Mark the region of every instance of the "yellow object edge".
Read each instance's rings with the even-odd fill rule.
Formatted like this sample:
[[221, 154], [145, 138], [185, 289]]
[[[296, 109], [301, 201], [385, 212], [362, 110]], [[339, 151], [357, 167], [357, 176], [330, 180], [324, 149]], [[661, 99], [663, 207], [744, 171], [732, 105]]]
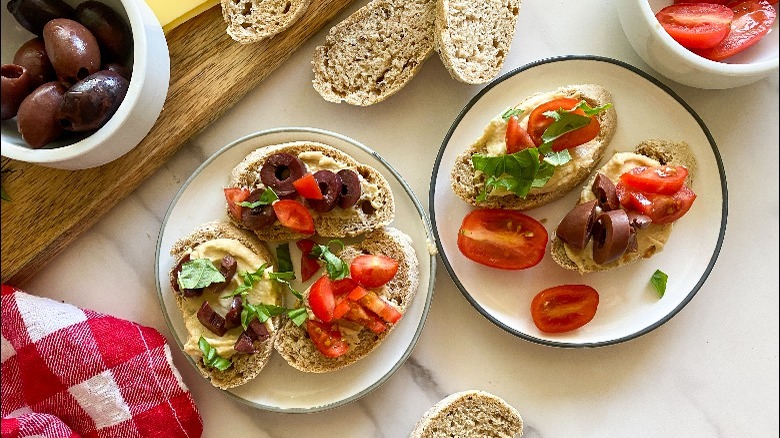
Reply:
[[163, 29], [166, 34], [179, 25], [220, 3], [220, 0], [145, 0], [155, 14]]

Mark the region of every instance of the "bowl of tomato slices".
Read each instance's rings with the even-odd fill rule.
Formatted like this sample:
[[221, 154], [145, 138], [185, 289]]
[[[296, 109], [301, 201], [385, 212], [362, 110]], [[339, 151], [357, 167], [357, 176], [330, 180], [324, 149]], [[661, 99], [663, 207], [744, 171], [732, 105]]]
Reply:
[[651, 67], [663, 75], [681, 84], [703, 89], [725, 89], [750, 84], [778, 71], [778, 56], [779, 46], [777, 15], [778, 0], [627, 0], [617, 2], [618, 13], [623, 30], [630, 43], [643, 60]]

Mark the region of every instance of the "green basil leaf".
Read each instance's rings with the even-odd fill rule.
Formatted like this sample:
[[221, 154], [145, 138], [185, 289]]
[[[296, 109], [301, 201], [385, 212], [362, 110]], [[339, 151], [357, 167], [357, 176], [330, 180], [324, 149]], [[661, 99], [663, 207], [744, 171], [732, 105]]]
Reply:
[[656, 270], [652, 275], [650, 281], [656, 290], [660, 299], [664, 296], [666, 289], [667, 284], [668, 276], [667, 274], [660, 270]]
[[571, 156], [568, 149], [563, 150], [558, 152], [551, 152], [545, 155], [543, 161], [553, 166], [561, 166], [572, 160]]
[[198, 342], [199, 348], [203, 354], [203, 361], [206, 366], [213, 367], [223, 371], [231, 366], [232, 362], [228, 359], [223, 358], [218, 355], [216, 349], [213, 348], [203, 336], [201, 336]]
[[577, 107], [583, 110], [587, 116], [594, 116], [601, 112], [606, 110], [612, 107], [612, 103], [608, 103], [604, 105], [593, 108], [591, 108], [585, 100], [581, 100]]
[[182, 265], [182, 269], [178, 277], [178, 282], [181, 289], [197, 289], [204, 288], [214, 283], [224, 282], [226, 279], [218, 269], [214, 265], [210, 259], [204, 258], [191, 260]]
[[290, 309], [287, 313], [288, 316], [296, 326], [301, 326], [308, 318], [308, 314], [305, 308], [301, 307], [302, 308]]
[[241, 206], [249, 208], [254, 208], [265, 205], [269, 205], [279, 199], [275, 192], [270, 188], [266, 188], [257, 201], [251, 202], [244, 201], [237, 204]]
[[232, 364], [233, 363], [229, 360], [221, 357], [217, 357], [212, 361], [211, 365], [221, 371], [223, 371], [229, 368]]
[[312, 250], [311, 254], [324, 262], [327, 274], [330, 279], [335, 280], [343, 279], [349, 275], [349, 266], [342, 260], [332, 252], [330, 250], [330, 245], [339, 245], [343, 248], [344, 244], [338, 240], [332, 240], [326, 245], [315, 245]]
[[293, 272], [293, 265], [291, 259], [289, 244], [285, 243], [276, 247], [276, 252], [278, 264], [277, 272]]
[[475, 153], [472, 157], [472, 163], [476, 169], [486, 174], [486, 180], [483, 190], [478, 194], [477, 202], [483, 202], [491, 192], [497, 188], [507, 190], [522, 198], [526, 196], [532, 187], [542, 187], [550, 178], [555, 168], [549, 163], [540, 162], [539, 156], [541, 152], [536, 148], [527, 148], [514, 153], [495, 156], [489, 156]]
[[560, 110], [556, 112], [558, 116], [554, 122], [546, 128], [542, 136], [543, 142], [548, 143], [567, 133], [588, 125], [591, 121], [591, 117], [577, 114], [572, 112]]
[[517, 108], [509, 107], [511, 108], [507, 108], [501, 115], [501, 118], [506, 121], [510, 119], [513, 116], [517, 116], [518, 118], [523, 114], [523, 110]]
[[207, 341], [203, 336], [200, 336], [198, 343], [200, 349], [204, 356], [204, 357], [208, 355], [208, 353], [211, 349], [210, 343], [209, 345]]

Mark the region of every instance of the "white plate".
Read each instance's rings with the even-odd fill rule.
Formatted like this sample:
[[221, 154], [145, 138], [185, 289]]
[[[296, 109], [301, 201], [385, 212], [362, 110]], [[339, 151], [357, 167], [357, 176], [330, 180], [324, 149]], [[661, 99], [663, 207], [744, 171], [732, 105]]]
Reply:
[[[694, 111], [668, 88], [645, 73], [627, 64], [607, 58], [570, 56], [539, 61], [519, 68], [497, 79], [476, 95], [455, 120], [443, 142], [436, 161], [431, 183], [430, 209], [435, 234], [446, 269], [467, 300], [488, 319], [508, 332], [530, 341], [560, 347], [589, 347], [613, 344], [635, 338], [660, 326], [685, 306], [700, 288], [714, 265], [724, 237], [727, 212], [727, 194], [725, 174], [716, 145], [705, 125]], [[612, 92], [618, 116], [617, 131], [605, 155], [609, 157], [616, 151], [629, 151], [642, 140], [653, 138], [688, 141], [698, 163], [698, 170], [693, 185], [697, 198], [691, 210], [678, 222], [663, 252], [649, 259], [612, 271], [582, 275], [560, 268], [547, 254], [539, 265], [524, 271], [506, 271], [482, 266], [464, 257], [457, 248], [457, 233], [463, 217], [473, 208], [453, 194], [450, 185], [450, 172], [457, 156], [477, 139], [490, 119], [530, 94], [576, 83], [593, 83], [603, 85]], [[553, 335], [538, 331], [530, 316], [530, 303], [535, 294], [547, 288], [565, 284], [588, 284], [599, 292], [600, 302], [594, 319], [584, 327], [568, 333]], [[544, 224], [550, 236], [565, 213], [576, 204], [580, 190], [574, 190], [564, 198], [546, 206], [525, 212]], [[648, 281], [657, 268], [670, 276], [665, 296], [660, 300]]]
[[[227, 185], [229, 173], [245, 156], [258, 147], [299, 140], [318, 141], [342, 150], [360, 162], [372, 166], [381, 172], [389, 182], [394, 194], [396, 213], [392, 226], [402, 230], [412, 238], [420, 264], [420, 285], [415, 298], [402, 319], [376, 350], [363, 359], [338, 371], [320, 374], [300, 372], [287, 364], [278, 354], [274, 353], [266, 368], [251, 382], [227, 391], [233, 397], [254, 407], [273, 411], [293, 413], [314, 412], [339, 406], [353, 401], [367, 394], [387, 380], [410, 355], [423, 327], [431, 302], [435, 272], [435, 258], [429, 253], [428, 242], [433, 241], [430, 224], [419, 201], [398, 173], [374, 151], [351, 139], [335, 133], [309, 128], [281, 128], [252, 134], [227, 145], [202, 164], [184, 184], [172, 202], [164, 219], [158, 242], [156, 258], [156, 273], [159, 298], [167, 323], [181, 349], [187, 333], [170, 288], [168, 274], [175, 262], [168, 252], [176, 240], [188, 234], [199, 224], [218, 219], [227, 219], [222, 188]], [[290, 244], [291, 254], [297, 273], [300, 254], [295, 245]], [[185, 354], [194, 367], [192, 359]]]

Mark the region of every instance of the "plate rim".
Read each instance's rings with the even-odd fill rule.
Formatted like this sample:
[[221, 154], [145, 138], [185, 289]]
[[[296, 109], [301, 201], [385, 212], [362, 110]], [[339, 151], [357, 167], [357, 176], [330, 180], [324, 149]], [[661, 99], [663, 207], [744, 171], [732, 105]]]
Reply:
[[[711, 133], [701, 118], [689, 104], [670, 88], [656, 78], [631, 64], [612, 58], [595, 55], [564, 55], [540, 59], [520, 66], [500, 76], [489, 83], [473, 97], [469, 101], [458, 114], [443, 139], [435, 160], [429, 187], [429, 212], [438, 251], [444, 266], [449, 276], [463, 296], [481, 315], [506, 332], [530, 342], [550, 347], [567, 348], [595, 348], [618, 344], [637, 338], [654, 330], [663, 325], [678, 313], [690, 302], [705, 282], [714, 267], [724, 241], [728, 212], [728, 194], [725, 170], [719, 150]], [[692, 289], [675, 308], [651, 325], [622, 337], [598, 342], [566, 342], [544, 339], [524, 333], [507, 325], [495, 317], [474, 299], [459, 280], [443, 248], [436, 223], [435, 199], [437, 177], [444, 152], [454, 132], [462, 120], [475, 104], [494, 87], [520, 73], [538, 66], [566, 61], [591, 61], [608, 63], [623, 68], [648, 81], [670, 96], [692, 116], [706, 137], [715, 158], [721, 183], [721, 194], [722, 200], [720, 229], [717, 242], [706, 268], [702, 275]]]
[[[376, 151], [349, 137], [336, 132], [314, 127], [292, 126], [273, 128], [257, 131], [238, 138], [221, 147], [196, 168], [182, 184], [169, 204], [161, 223], [156, 244], [154, 273], [159, 305], [169, 332], [181, 351], [183, 344], [172, 324], [165, 305], [160, 278], [160, 261], [163, 235], [172, 211], [185, 191], [197, 176], [214, 161], [223, 154], [238, 145], [255, 138], [284, 133], [297, 133], [312, 134], [335, 138], [350, 144], [370, 155], [381, 163], [397, 180], [412, 202], [423, 225], [428, 242], [436, 241], [431, 220], [421, 202], [406, 181], [395, 168]], [[436, 274], [436, 255], [428, 251], [430, 268], [427, 290], [420, 320], [410, 343], [394, 366], [370, 385], [351, 396], [331, 402], [307, 408], [296, 407], [286, 408], [258, 403], [241, 397], [227, 390], [215, 387], [209, 383], [214, 389], [234, 400], [254, 408], [272, 412], [296, 414], [321, 412], [339, 407], [353, 402], [371, 393], [387, 381], [410, 357], [420, 337], [426, 322], [433, 297]], [[187, 354], [183, 354], [187, 361], [200, 374], [192, 358]]]

